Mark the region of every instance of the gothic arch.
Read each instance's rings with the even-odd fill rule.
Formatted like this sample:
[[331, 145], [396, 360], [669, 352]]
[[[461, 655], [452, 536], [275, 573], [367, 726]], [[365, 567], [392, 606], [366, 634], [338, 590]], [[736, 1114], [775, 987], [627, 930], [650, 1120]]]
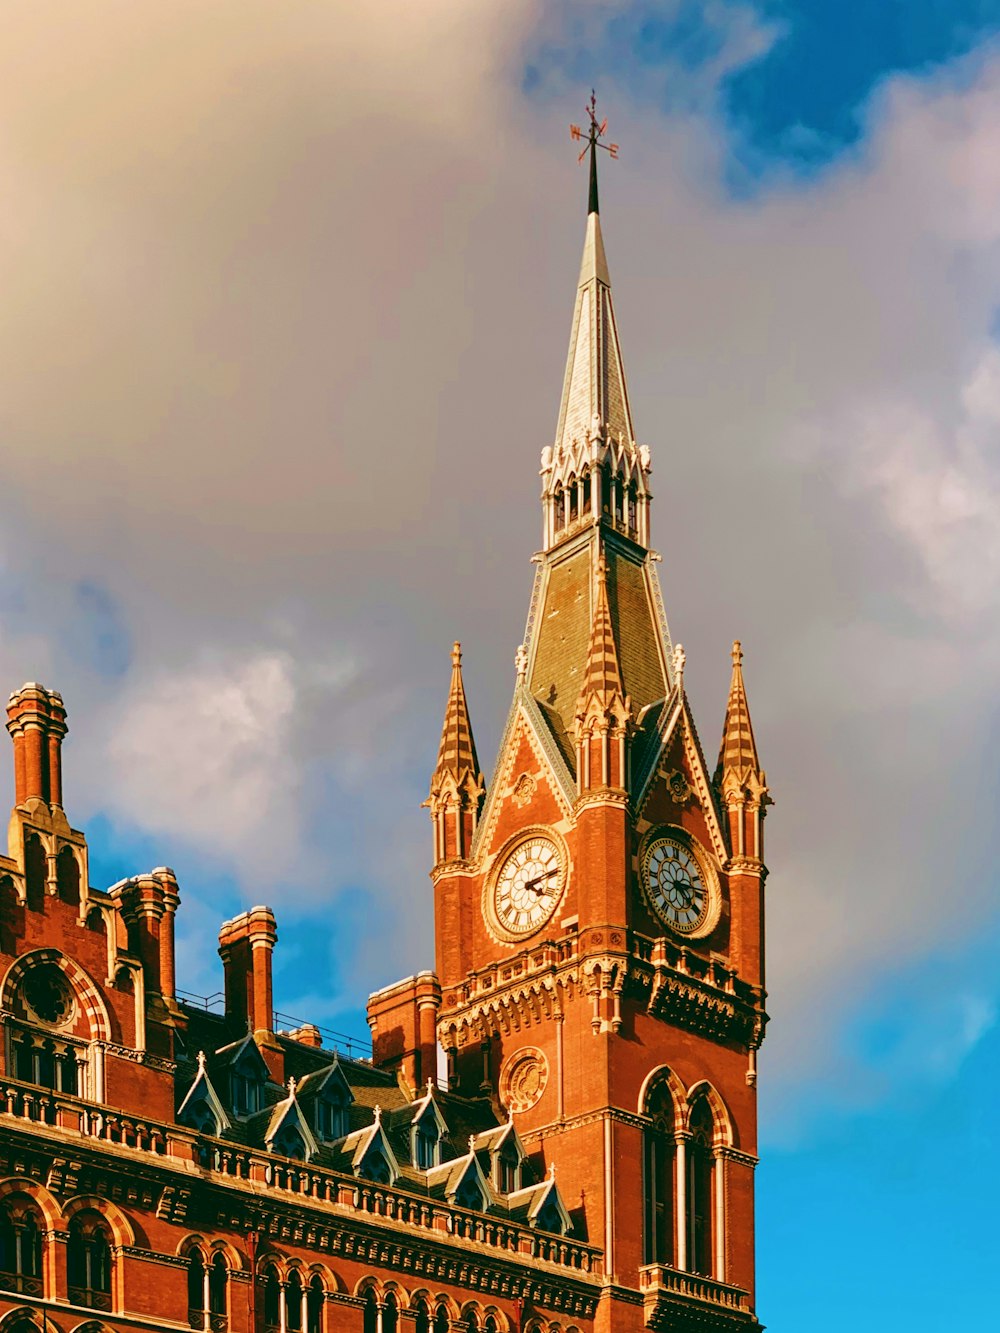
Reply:
[[706, 1080], [701, 1080], [688, 1089], [684, 1109], [685, 1129], [690, 1119], [691, 1110], [699, 1100], [705, 1100], [711, 1112], [714, 1126], [715, 1147], [723, 1146], [728, 1147], [736, 1146], [736, 1138], [732, 1119], [723, 1099], [712, 1084]]
[[91, 977], [79, 964], [56, 949], [45, 947], [22, 955], [11, 962], [0, 988], [0, 1007], [8, 1011], [14, 1010], [14, 1001], [25, 974], [33, 968], [44, 965], [53, 965], [63, 972], [74, 991], [75, 996], [88, 1023], [90, 1040], [112, 1040], [111, 1023], [106, 1005], [99, 989]]
[[100, 1214], [108, 1224], [116, 1247], [135, 1245], [135, 1234], [131, 1223], [122, 1210], [112, 1201], [89, 1195], [80, 1195], [66, 1202], [64, 1213], [67, 1224], [77, 1212], [89, 1210]]
[[45, 1186], [33, 1180], [23, 1177], [12, 1177], [0, 1180], [0, 1201], [13, 1194], [19, 1193], [31, 1198], [35, 1202], [42, 1214], [48, 1230], [64, 1230], [67, 1219], [55, 1198]]
[[666, 1064], [656, 1067], [648, 1073], [641, 1086], [638, 1099], [637, 1110], [640, 1115], [649, 1114], [647, 1109], [652, 1092], [666, 1086], [673, 1107], [675, 1132], [685, 1128], [688, 1096], [683, 1084], [673, 1071]]
[[361, 1278], [355, 1285], [353, 1296], [360, 1298], [364, 1298], [371, 1290], [375, 1295], [377, 1300], [381, 1302], [384, 1295], [384, 1290], [378, 1279], [374, 1276], [369, 1274]]
[[407, 1309], [410, 1303], [409, 1293], [400, 1285], [395, 1280], [389, 1279], [384, 1284], [382, 1300], [391, 1293], [395, 1296], [400, 1311]]
[[[42, 1329], [42, 1322], [39, 1316], [39, 1312], [26, 1306], [21, 1306], [8, 1311], [0, 1320], [0, 1333], [12, 1333], [16, 1330], [30, 1325], [40, 1333]], [[47, 1309], [45, 1315], [49, 1333], [62, 1333], [62, 1325], [55, 1320]]]
[[324, 1291], [328, 1293], [347, 1294], [347, 1288], [340, 1276], [326, 1265], [319, 1262], [314, 1262], [308, 1266], [307, 1275], [310, 1280], [314, 1277], [319, 1276], [323, 1284]]

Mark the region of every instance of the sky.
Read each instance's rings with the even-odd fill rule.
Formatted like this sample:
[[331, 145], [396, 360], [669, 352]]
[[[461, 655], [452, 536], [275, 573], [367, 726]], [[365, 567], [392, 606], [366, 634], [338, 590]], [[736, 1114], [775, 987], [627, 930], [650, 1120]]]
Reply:
[[997, 802], [1000, 533], [1000, 0], [624, 0], [218, 3], [41, 0], [6, 9], [0, 63], [0, 448], [0, 679], [61, 689], [69, 711], [64, 797], [71, 821], [88, 832], [95, 885], [169, 863], [182, 885], [180, 985], [203, 995], [219, 989], [218, 923], [260, 900], [277, 911], [276, 1002], [283, 1013], [364, 1034], [363, 996], [433, 961], [426, 793], [444, 712], [451, 640], [460, 637], [477, 748], [489, 770], [510, 699], [540, 528], [537, 458], [553, 436], [584, 224], [586, 182], [567, 131], [595, 86], [621, 160], [602, 164], [602, 219], [637, 433], [654, 455], [653, 527], [671, 632], [687, 649], [686, 682], [710, 759], [722, 727], [732, 638], [741, 638], [755, 732], [776, 803], [768, 818], [769, 1034], [760, 1061], [759, 1312], [772, 1333], [852, 1328], [948, 1330], [976, 1316], [986, 1295], [998, 1174], [988, 1109], [1000, 1094], [1000, 910], [990, 838]]

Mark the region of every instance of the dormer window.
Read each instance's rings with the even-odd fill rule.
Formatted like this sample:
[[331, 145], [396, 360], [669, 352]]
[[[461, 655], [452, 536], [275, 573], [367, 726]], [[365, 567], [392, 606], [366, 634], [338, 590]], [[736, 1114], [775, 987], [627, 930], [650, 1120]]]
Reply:
[[306, 1160], [307, 1154], [306, 1145], [302, 1134], [294, 1123], [285, 1123], [280, 1129], [275, 1137], [271, 1146], [275, 1152], [281, 1155], [298, 1160]]
[[330, 1142], [343, 1138], [349, 1131], [347, 1102], [337, 1092], [328, 1094], [324, 1092], [317, 1100], [315, 1110], [315, 1125], [317, 1136], [322, 1140]]
[[455, 1202], [458, 1206], [472, 1210], [481, 1210], [485, 1208], [487, 1202], [480, 1184], [475, 1173], [469, 1170], [461, 1181], [455, 1195]]
[[426, 1117], [415, 1127], [414, 1136], [414, 1165], [422, 1170], [427, 1170], [439, 1164], [440, 1158], [440, 1140], [435, 1122]]
[[377, 1184], [390, 1185], [393, 1179], [392, 1172], [388, 1161], [379, 1144], [374, 1144], [365, 1156], [359, 1173], [365, 1178]]
[[519, 1154], [513, 1146], [505, 1147], [498, 1153], [497, 1161], [496, 1184], [500, 1193], [511, 1194], [521, 1189], [521, 1162]]

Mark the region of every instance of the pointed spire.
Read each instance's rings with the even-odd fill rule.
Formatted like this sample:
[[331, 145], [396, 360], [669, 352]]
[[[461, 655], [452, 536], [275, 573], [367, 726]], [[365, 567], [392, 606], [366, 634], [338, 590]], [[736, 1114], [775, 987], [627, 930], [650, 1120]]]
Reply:
[[[427, 805], [435, 822], [435, 862], [465, 857], [468, 853], [485, 792], [483, 776], [480, 769], [470, 722], [461, 669], [461, 646], [456, 640], [452, 652], [452, 676], [436, 766], [432, 777]], [[448, 811], [458, 811], [458, 821], [443, 818]]]
[[461, 668], [462, 653], [460, 643], [455, 641], [451, 654], [452, 668], [451, 682], [432, 788], [438, 784], [440, 778], [449, 775], [460, 785], [470, 777], [477, 785], [482, 779], [470, 721]]
[[586, 711], [587, 704], [595, 696], [606, 706], [615, 699], [624, 697], [621, 671], [607, 594], [607, 565], [603, 552], [599, 558], [597, 571], [595, 605], [587, 659], [578, 707], [578, 713]]
[[743, 653], [741, 643], [736, 639], [732, 649], [733, 668], [723, 733], [715, 779], [724, 789], [732, 785], [742, 789], [751, 784], [761, 790], [765, 785], [765, 777], [759, 763], [742, 672]]

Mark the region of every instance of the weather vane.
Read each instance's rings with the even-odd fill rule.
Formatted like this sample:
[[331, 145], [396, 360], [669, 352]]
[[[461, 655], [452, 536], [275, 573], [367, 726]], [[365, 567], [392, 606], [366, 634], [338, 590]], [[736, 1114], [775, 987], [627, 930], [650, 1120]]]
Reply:
[[586, 131], [576, 124], [570, 125], [571, 137], [576, 141], [586, 140], [586, 144], [579, 154], [578, 161], [582, 162], [586, 154], [590, 153], [590, 184], [589, 213], [599, 213], [598, 203], [596, 149], [601, 148], [608, 152], [612, 158], [618, 159], [618, 144], [601, 142], [607, 128], [607, 118], [599, 123], [596, 114], [596, 94], [593, 89], [591, 98], [586, 108], [590, 123]]

